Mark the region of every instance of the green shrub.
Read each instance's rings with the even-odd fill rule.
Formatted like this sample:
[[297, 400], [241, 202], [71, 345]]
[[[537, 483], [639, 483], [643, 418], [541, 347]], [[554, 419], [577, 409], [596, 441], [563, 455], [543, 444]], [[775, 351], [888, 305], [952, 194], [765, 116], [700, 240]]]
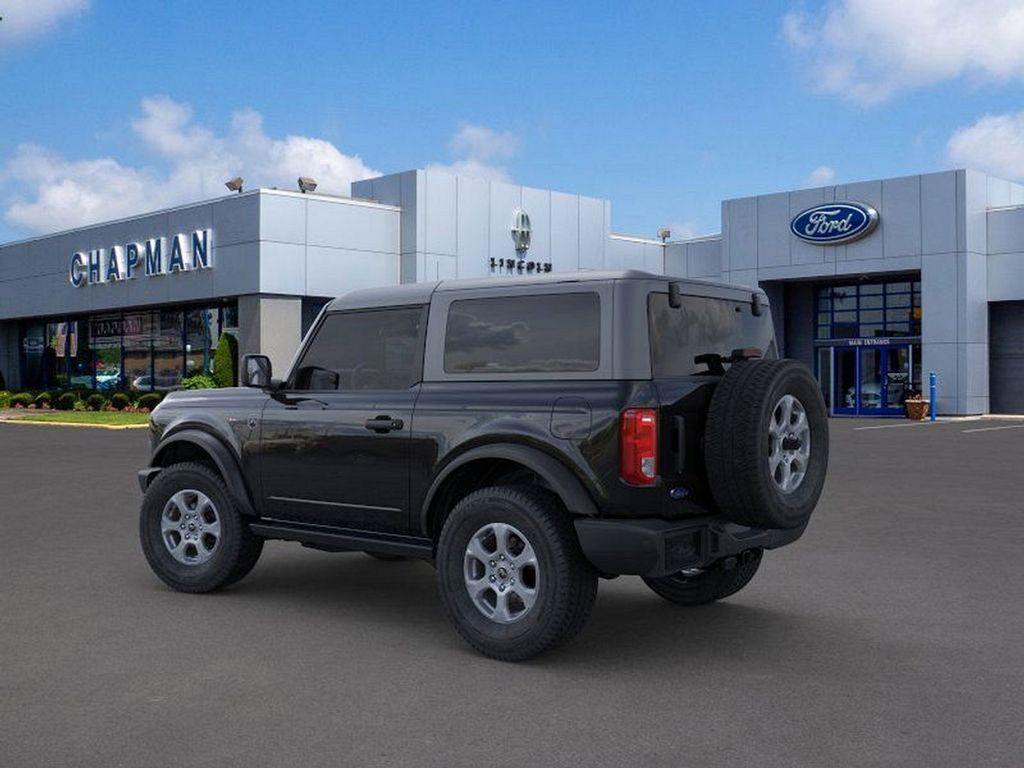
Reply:
[[238, 384], [238, 342], [234, 335], [229, 333], [223, 333], [220, 338], [215, 351], [213, 369], [213, 375], [219, 387], [232, 387]]
[[131, 400], [127, 394], [123, 392], [117, 392], [111, 397], [110, 402], [113, 407], [118, 410], [123, 410], [131, 404]]
[[53, 399], [50, 393], [44, 391], [37, 395], [35, 399], [35, 405], [38, 407], [48, 407]]
[[78, 399], [77, 395], [73, 392], [66, 392], [58, 396], [55, 406], [58, 410], [73, 410]]
[[21, 406], [22, 407], [26, 407], [34, 402], [32, 395], [26, 392], [21, 392], [11, 396], [10, 401], [11, 407]]
[[213, 389], [218, 387], [218, 381], [212, 374], [206, 373], [199, 374], [184, 378], [182, 381], [183, 388], [187, 390]]
[[102, 395], [97, 393], [88, 396], [85, 402], [88, 409], [94, 411], [98, 411], [102, 410], [108, 400]]
[[5, 390], [0, 390], [0, 408], [4, 408], [9, 407], [12, 395], [13, 394]]
[[137, 402], [137, 407], [144, 408], [151, 410], [157, 406], [163, 399], [164, 393], [154, 392], [142, 395]]

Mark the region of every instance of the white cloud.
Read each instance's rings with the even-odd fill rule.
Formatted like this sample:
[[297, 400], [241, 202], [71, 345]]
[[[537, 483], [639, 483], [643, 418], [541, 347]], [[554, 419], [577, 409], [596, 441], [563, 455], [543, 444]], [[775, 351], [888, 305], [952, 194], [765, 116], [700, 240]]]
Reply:
[[0, 22], [0, 50], [9, 46], [38, 38], [49, 32], [60, 22], [66, 18], [82, 13], [88, 9], [90, 0], [6, 0], [0, 7], [0, 14], [3, 18]]
[[130, 167], [110, 157], [72, 161], [50, 150], [29, 143], [19, 146], [0, 174], [10, 200], [4, 215], [9, 223], [33, 232], [48, 232], [136, 214], [145, 211], [225, 194], [224, 181], [239, 174], [245, 178], [246, 188], [275, 185], [293, 188], [299, 175], [314, 176], [321, 192], [349, 194], [352, 181], [380, 175], [357, 156], [345, 154], [330, 142], [321, 139], [294, 135], [275, 140], [264, 132], [260, 114], [250, 109], [234, 113], [229, 132], [222, 136], [194, 121], [191, 108], [164, 95], [143, 99], [140, 116], [131, 123], [133, 129], [154, 162], [152, 166]]
[[508, 182], [512, 181], [511, 175], [501, 162], [512, 158], [518, 150], [519, 144], [518, 138], [510, 132], [501, 132], [482, 126], [470, 124], [463, 124], [449, 142], [449, 149], [456, 159], [447, 164], [434, 163], [427, 166], [427, 170], [439, 170], [454, 174]]
[[826, 165], [822, 165], [817, 167], [809, 173], [803, 184], [808, 187], [815, 187], [829, 185], [834, 181], [836, 174], [834, 169]]
[[505, 159], [511, 158], [517, 152], [519, 142], [516, 136], [510, 132], [499, 132], [487, 127], [464, 123], [450, 141], [449, 147], [456, 156], [463, 156], [478, 160]]
[[947, 156], [952, 164], [991, 172], [1016, 179], [1024, 179], [1024, 111], [1014, 113], [984, 116], [971, 125], [957, 129], [947, 143]]
[[835, 0], [810, 12], [804, 9], [787, 13], [782, 22], [782, 35], [800, 58], [813, 89], [865, 105], [884, 102], [900, 91], [927, 86], [961, 76], [999, 82], [1024, 79], [1024, 4], [1015, 0]]

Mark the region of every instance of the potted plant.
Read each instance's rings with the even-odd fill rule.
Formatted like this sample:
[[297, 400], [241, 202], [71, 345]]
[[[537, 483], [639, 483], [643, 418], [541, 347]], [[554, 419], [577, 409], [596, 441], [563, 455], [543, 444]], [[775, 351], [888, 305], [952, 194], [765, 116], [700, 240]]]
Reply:
[[904, 403], [907, 418], [920, 421], [925, 419], [929, 412], [930, 406], [930, 401], [923, 399], [922, 394], [916, 391], [909, 391]]

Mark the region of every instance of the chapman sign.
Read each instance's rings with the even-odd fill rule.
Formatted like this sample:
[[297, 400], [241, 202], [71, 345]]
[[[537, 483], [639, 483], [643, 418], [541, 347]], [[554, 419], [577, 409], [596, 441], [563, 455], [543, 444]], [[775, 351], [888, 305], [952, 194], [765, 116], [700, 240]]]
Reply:
[[131, 280], [141, 273], [147, 277], [212, 268], [212, 229], [200, 229], [189, 234], [181, 233], [168, 238], [161, 237], [98, 249], [74, 253], [69, 264], [69, 281], [75, 288], [90, 284]]
[[793, 234], [804, 241], [821, 245], [838, 245], [851, 242], [866, 236], [874, 230], [879, 220], [878, 212], [871, 206], [855, 202], [838, 202], [816, 206], [802, 212], [792, 219], [790, 227]]

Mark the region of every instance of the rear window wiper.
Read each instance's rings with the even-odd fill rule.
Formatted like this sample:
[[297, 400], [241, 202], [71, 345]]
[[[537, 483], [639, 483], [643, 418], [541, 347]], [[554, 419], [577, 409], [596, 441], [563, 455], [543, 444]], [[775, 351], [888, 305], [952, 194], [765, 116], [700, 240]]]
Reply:
[[697, 365], [704, 364], [708, 366], [708, 373], [715, 375], [724, 375], [725, 371], [724, 365], [739, 362], [744, 360], [761, 358], [763, 354], [761, 349], [754, 347], [733, 349], [728, 356], [717, 353], [706, 353], [695, 356], [693, 361]]

